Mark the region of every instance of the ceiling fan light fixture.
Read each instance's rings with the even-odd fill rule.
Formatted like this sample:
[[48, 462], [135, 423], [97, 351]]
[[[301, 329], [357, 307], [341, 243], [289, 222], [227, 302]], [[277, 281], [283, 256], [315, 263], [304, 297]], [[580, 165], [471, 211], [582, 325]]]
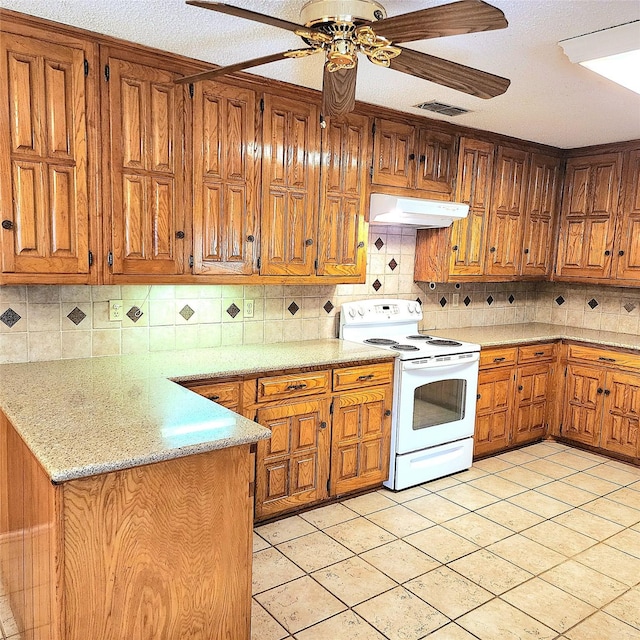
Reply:
[[301, 22], [307, 27], [319, 25], [325, 23], [336, 23], [359, 24], [366, 22], [373, 22], [386, 17], [386, 11], [383, 6], [374, 0], [311, 0], [302, 7], [300, 14]]
[[342, 39], [340, 40], [335, 40], [329, 47], [327, 51], [327, 68], [329, 72], [334, 72], [340, 69], [351, 69], [355, 67], [357, 63], [357, 46], [352, 40]]

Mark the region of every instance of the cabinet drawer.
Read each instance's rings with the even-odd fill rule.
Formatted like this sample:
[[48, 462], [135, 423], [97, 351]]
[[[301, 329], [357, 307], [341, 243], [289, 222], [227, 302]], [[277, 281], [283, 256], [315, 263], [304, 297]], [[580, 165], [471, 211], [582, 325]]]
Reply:
[[570, 345], [568, 352], [568, 359], [596, 363], [605, 366], [619, 367], [640, 370], [640, 354], [626, 353], [611, 351], [594, 347], [578, 345]]
[[480, 358], [480, 367], [491, 367], [511, 365], [515, 364], [517, 359], [517, 347], [503, 347], [499, 348], [481, 349]]
[[184, 385], [192, 391], [227, 408], [238, 408], [241, 394], [240, 391], [240, 382], [222, 382], [216, 383], [192, 385]]
[[537, 345], [531, 345], [519, 347], [518, 352], [518, 363], [528, 363], [552, 359], [555, 352], [555, 344], [539, 344]]
[[261, 402], [265, 401], [299, 397], [324, 393], [330, 389], [330, 371], [323, 371], [259, 378], [257, 382], [257, 401]]
[[393, 383], [393, 363], [383, 363], [382, 364], [358, 366], [334, 370], [333, 375], [333, 387], [334, 391], [357, 389], [377, 385]]

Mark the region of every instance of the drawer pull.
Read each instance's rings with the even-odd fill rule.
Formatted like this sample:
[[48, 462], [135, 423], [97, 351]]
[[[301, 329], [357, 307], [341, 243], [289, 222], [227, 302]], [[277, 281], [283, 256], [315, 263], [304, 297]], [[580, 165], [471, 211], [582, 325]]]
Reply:
[[209, 395], [211, 396], [206, 396], [207, 399], [212, 401], [216, 401], [220, 399], [220, 396], [218, 395]]
[[604, 391], [602, 388], [598, 388], [597, 390], [597, 394], [601, 395], [602, 393], [603, 395]]
[[534, 352], [534, 356], [541, 356], [545, 355], [545, 352], [543, 351], [536, 351], [538, 352]]
[[497, 363], [497, 362], [501, 362], [506, 360], [506, 357], [495, 357], [493, 361]]
[[292, 384], [286, 387], [286, 390], [289, 391], [299, 390], [303, 389], [307, 387], [307, 383], [300, 383], [298, 384]]
[[597, 359], [601, 361], [614, 363], [617, 361], [613, 358], [605, 357], [603, 356], [601, 356]]
[[358, 381], [366, 381], [371, 380], [376, 376], [373, 374], [369, 374], [365, 375], [362, 375], [357, 378]]

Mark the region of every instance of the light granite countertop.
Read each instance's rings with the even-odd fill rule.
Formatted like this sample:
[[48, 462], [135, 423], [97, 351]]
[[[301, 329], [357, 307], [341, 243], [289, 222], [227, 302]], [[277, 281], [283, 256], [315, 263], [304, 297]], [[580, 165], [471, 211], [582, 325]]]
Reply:
[[228, 447], [255, 442], [269, 437], [269, 430], [194, 393], [174, 382], [319, 365], [331, 365], [387, 358], [390, 353], [381, 349], [333, 339], [268, 345], [250, 345], [186, 351], [156, 352], [136, 355], [4, 365], [0, 366], [0, 407], [55, 484], [75, 479]]
[[427, 333], [440, 336], [479, 344], [483, 347], [498, 346], [540, 341], [565, 339], [586, 342], [604, 346], [617, 347], [640, 350], [640, 335], [587, 329], [540, 323], [524, 323], [522, 324], [484, 326], [428, 331]]

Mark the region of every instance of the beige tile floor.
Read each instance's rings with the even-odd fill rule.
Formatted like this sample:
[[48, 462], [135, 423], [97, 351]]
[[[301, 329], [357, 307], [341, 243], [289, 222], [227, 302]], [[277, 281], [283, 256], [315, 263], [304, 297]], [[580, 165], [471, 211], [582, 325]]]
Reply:
[[549, 441], [479, 461], [468, 471], [400, 492], [381, 490], [255, 528], [253, 581], [252, 640], [474, 640], [640, 640], [640, 469]]
[[[396, 493], [383, 489], [255, 528], [254, 540], [252, 640], [517, 640], [640, 640], [640, 469], [555, 443], [540, 443], [478, 462], [468, 471]], [[19, 640], [7, 602], [0, 589], [0, 637]]]

